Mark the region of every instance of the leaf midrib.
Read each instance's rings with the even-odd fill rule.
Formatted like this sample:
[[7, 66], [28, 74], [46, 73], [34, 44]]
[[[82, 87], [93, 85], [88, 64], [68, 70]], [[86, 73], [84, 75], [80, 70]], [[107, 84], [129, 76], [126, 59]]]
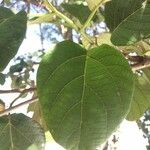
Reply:
[[86, 72], [87, 68], [86, 70], [87, 66], [87, 61], [88, 55], [86, 55], [85, 60], [84, 70], [83, 75], [83, 87], [81, 99], [81, 112], [80, 116], [81, 114], [80, 125], [80, 135], [79, 139], [80, 137], [79, 142], [78, 148], [80, 149], [80, 145], [81, 141], [80, 140], [82, 135], [82, 131], [83, 119], [83, 109], [84, 97], [86, 82], [85, 75], [86, 77]]

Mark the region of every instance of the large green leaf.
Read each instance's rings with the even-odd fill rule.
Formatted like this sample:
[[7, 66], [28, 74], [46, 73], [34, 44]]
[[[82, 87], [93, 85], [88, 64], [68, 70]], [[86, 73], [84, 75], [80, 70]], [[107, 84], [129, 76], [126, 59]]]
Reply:
[[12, 115], [0, 117], [0, 149], [3, 150], [26, 150], [29, 146], [34, 145], [39, 149], [37, 150], [44, 150], [45, 137], [44, 133], [39, 124], [34, 121], [28, 117], [22, 114], [12, 114]]
[[111, 31], [112, 31], [125, 19], [130, 15], [136, 11], [137, 9], [141, 8], [142, 4], [142, 2], [145, 0], [111, 0], [111, 1], [106, 3], [105, 6], [104, 15], [105, 13], [105, 21], [107, 25], [110, 30]]
[[27, 18], [26, 13], [23, 11], [22, 11], [17, 14], [9, 18], [4, 20], [4, 21], [0, 23], [0, 73], [6, 67], [9, 62], [16, 54], [18, 50], [25, 35], [26, 30], [26, 26]]
[[65, 3], [61, 5], [63, 6], [62, 7], [68, 12], [72, 15], [76, 17], [78, 20], [79, 18], [80, 23], [83, 24], [85, 23], [91, 13], [90, 9], [88, 8], [89, 7], [82, 4], [69, 4]]
[[133, 96], [133, 100], [131, 104], [131, 108], [129, 113], [127, 117], [127, 120], [134, 121], [140, 119], [144, 113], [150, 106], [150, 71], [149, 69], [145, 69], [143, 74], [144, 75], [135, 77], [137, 78], [135, 84], [135, 88]]
[[134, 13], [127, 18], [113, 31], [111, 39], [112, 43], [116, 45], [130, 45], [135, 43], [136, 42], [140, 41], [142, 39], [146, 38], [150, 36], [150, 5], [146, 5], [139, 9]]
[[68, 150], [74, 149], [83, 150], [95, 150], [97, 146], [103, 143], [125, 117], [130, 104], [133, 87], [133, 75], [128, 63], [120, 52], [108, 45], [104, 45], [87, 51], [78, 45], [70, 41], [65, 41], [58, 44], [57, 45], [52, 53], [47, 53], [42, 60], [39, 67], [37, 75], [37, 82], [38, 94], [45, 120], [52, 135], [56, 141]]

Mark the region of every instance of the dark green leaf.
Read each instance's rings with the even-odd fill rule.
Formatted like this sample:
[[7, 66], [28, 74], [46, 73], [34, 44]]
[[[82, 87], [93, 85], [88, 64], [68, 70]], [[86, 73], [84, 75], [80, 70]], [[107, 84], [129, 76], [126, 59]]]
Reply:
[[130, 45], [143, 39], [148, 38], [149, 35], [150, 37], [150, 5], [145, 5], [147, 6], [144, 6], [140, 9], [139, 9], [127, 18], [113, 31], [111, 39], [112, 43], [116, 45]]
[[50, 131], [54, 139], [65, 148], [69, 150], [73, 149], [84, 150], [95, 150], [97, 146], [103, 143], [117, 127], [125, 117], [128, 111], [131, 100], [133, 88], [133, 74], [126, 60], [119, 51], [107, 45], [103, 45], [99, 47], [87, 51], [78, 45], [70, 41], [65, 41], [57, 44], [53, 52], [45, 55], [40, 64], [37, 75], [37, 82], [38, 94], [45, 120]]
[[133, 100], [131, 104], [131, 108], [129, 113], [127, 117], [127, 120], [134, 121], [140, 119], [144, 113], [150, 106], [150, 71], [149, 69], [145, 69], [143, 74], [144, 75], [135, 77], [137, 78], [135, 84], [135, 88], [133, 96]]
[[75, 16], [78, 20], [79, 18], [79, 20], [81, 24], [84, 24], [88, 18], [91, 12], [89, 8], [87, 8], [89, 7], [82, 4], [70, 4], [64, 3], [66, 4], [62, 4], [63, 8], [73, 16]]
[[10, 9], [4, 7], [0, 7], [0, 23], [6, 19], [11, 17], [15, 15], [14, 14]]
[[4, 85], [5, 81], [5, 75], [1, 73], [0, 74], [0, 84], [3, 85]]
[[12, 74], [16, 72], [21, 72], [23, 69], [27, 64], [22, 60], [21, 59], [20, 63], [18, 63], [14, 65], [11, 66], [10, 69], [9, 69], [11, 74]]
[[0, 117], [0, 136], [1, 134], [0, 143], [1, 147], [0, 148], [2, 150], [25, 150], [30, 146], [33, 144], [37, 146], [38, 148], [38, 150], [44, 150], [45, 137], [44, 133], [39, 124], [33, 121], [28, 117], [22, 114], [12, 114], [12, 115]]
[[111, 31], [112, 31], [125, 19], [130, 15], [136, 11], [137, 9], [141, 8], [142, 4], [142, 2], [145, 0], [111, 0], [111, 1], [106, 3], [105, 6], [105, 20], [107, 25], [110, 30]]
[[0, 24], [0, 73], [6, 67], [9, 62], [16, 54], [24, 38], [26, 30], [27, 17], [25, 12], [23, 11], [20, 12], [14, 16], [11, 17], [7, 19], [1, 23]]

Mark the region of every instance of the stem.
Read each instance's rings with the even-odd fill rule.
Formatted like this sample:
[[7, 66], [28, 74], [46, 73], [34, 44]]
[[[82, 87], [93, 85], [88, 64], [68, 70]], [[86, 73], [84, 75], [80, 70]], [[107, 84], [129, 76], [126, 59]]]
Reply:
[[87, 33], [81, 32], [82, 36], [88, 41], [89, 41], [90, 44], [94, 44], [94, 41], [86, 34]]
[[5, 111], [0, 112], [0, 117], [4, 116], [5, 115], [6, 115], [12, 111], [17, 109], [22, 106], [33, 103], [39, 100], [37, 98], [39, 97], [35, 97], [31, 99], [21, 103], [17, 105], [13, 106], [10, 108], [3, 110]]
[[96, 12], [100, 6], [104, 1], [105, 0], [102, 0], [94, 9], [90, 15], [89, 16], [85, 23], [81, 29], [80, 32], [83, 32], [85, 29], [89, 24], [93, 18]]
[[0, 94], [4, 94], [13, 93], [24, 93], [22, 94], [29, 92], [35, 91], [36, 90], [36, 86], [35, 88], [31, 88], [22, 90], [18, 89], [6, 90], [0, 90]]
[[127, 56], [128, 60], [134, 63], [132, 64], [131, 65], [133, 72], [134, 72], [138, 70], [144, 69], [145, 68], [149, 68], [150, 66], [150, 57], [148, 56]]
[[94, 43], [92, 39], [89, 38], [87, 34], [82, 31], [81, 32], [79, 30], [79, 27], [76, 25], [74, 23], [71, 19], [66, 16], [59, 11], [47, 0], [45, 0], [45, 4], [48, 10], [51, 12], [51, 11], [55, 13], [58, 17], [65, 20], [71, 28], [75, 29], [77, 32], [80, 32], [81, 35], [82, 34], [84, 37], [85, 38], [92, 44]]
[[45, 0], [45, 4], [48, 10], [51, 12], [51, 11], [55, 13], [56, 15], [62, 19], [63, 19], [73, 28], [77, 31], [78, 31], [78, 28], [71, 19], [64, 15], [60, 12], [47, 0]]
[[18, 95], [11, 103], [9, 107], [10, 109], [16, 101], [20, 98], [22, 98], [20, 97], [24, 94], [22, 92], [20, 95], [19, 93], [19, 97]]

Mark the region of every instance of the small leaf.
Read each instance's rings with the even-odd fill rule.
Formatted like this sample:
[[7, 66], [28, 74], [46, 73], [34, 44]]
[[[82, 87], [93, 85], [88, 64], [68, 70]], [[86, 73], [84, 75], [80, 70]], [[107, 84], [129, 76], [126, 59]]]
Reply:
[[108, 45], [102, 45], [87, 51], [78, 45], [70, 41], [65, 41], [58, 44], [57, 45], [52, 53], [47, 53], [43, 58], [40, 64], [37, 75], [37, 82], [38, 94], [44, 117], [48, 127], [54, 139], [60, 144], [67, 149], [90, 150], [94, 150], [107, 139], [110, 135], [117, 127], [125, 117], [128, 111], [132, 97], [133, 87], [133, 74], [127, 61], [119, 51]]
[[113, 31], [111, 39], [112, 43], [115, 45], [121, 46], [126, 45], [130, 45], [135, 43], [136, 42], [140, 41], [140, 40], [148, 38], [150, 35], [150, 5], [146, 4], [148, 5], [142, 7], [142, 8], [137, 10], [136, 12], [131, 15], [126, 19]]
[[69, 4], [65, 3], [61, 5], [63, 6], [62, 7], [73, 16], [75, 16], [78, 20], [79, 18], [80, 23], [83, 24], [85, 23], [91, 13], [90, 9], [88, 8], [89, 7], [82, 4]]
[[1, 73], [0, 74], [0, 84], [3, 85], [4, 85], [5, 81], [5, 75]]
[[20, 63], [18, 63], [14, 65], [11, 66], [9, 70], [11, 74], [15, 73], [16, 72], [21, 72], [26, 65], [27, 67], [27, 64], [22, 60], [21, 59]]
[[24, 38], [26, 30], [27, 16], [25, 12], [23, 11], [22, 11], [17, 14], [7, 19], [1, 23], [0, 24], [0, 72], [3, 71], [9, 62], [16, 54]]
[[44, 150], [45, 137], [44, 133], [39, 124], [33, 121], [28, 117], [22, 114], [12, 114], [12, 115], [0, 117], [0, 134], [1, 136], [0, 141], [1, 149], [4, 150], [25, 150], [30, 146], [33, 144], [35, 144], [38, 148], [38, 150]]
[[135, 88], [133, 96], [133, 102], [132, 100], [130, 111], [126, 119], [130, 121], [134, 121], [140, 119], [144, 113], [150, 106], [150, 69], [144, 69], [144, 72], [142, 76], [137, 76], [136, 79], [135, 84]]

